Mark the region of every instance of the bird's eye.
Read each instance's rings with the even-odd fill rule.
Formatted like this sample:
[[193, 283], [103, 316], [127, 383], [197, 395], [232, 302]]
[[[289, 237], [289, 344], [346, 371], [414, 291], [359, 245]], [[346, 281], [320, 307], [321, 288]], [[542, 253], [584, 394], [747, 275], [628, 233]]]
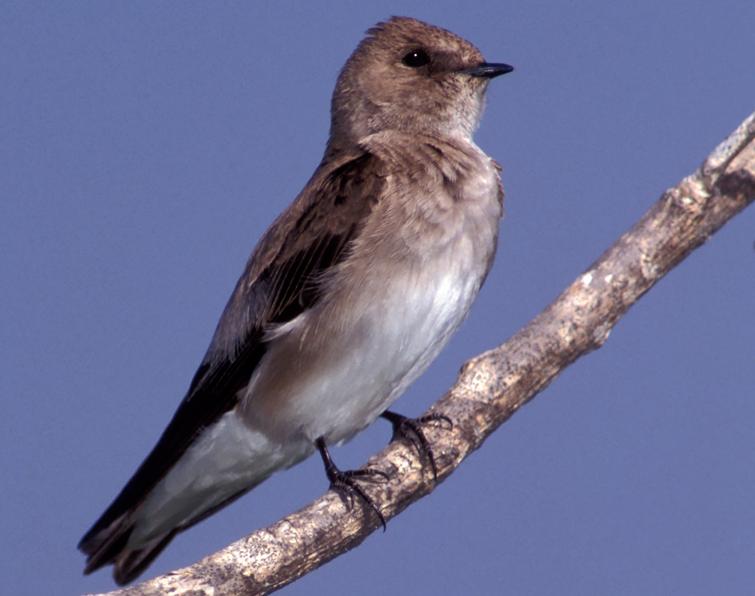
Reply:
[[413, 68], [418, 68], [427, 64], [431, 61], [428, 55], [424, 50], [420, 49], [416, 49], [407, 53], [402, 59], [402, 63], [407, 66]]

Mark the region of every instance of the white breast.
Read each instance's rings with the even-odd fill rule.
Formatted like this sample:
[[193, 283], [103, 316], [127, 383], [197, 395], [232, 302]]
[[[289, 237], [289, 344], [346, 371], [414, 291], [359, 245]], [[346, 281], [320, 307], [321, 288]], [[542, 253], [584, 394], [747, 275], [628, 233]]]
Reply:
[[275, 331], [267, 353], [251, 381], [239, 411], [251, 427], [282, 443], [312, 442], [323, 435], [329, 443], [343, 442], [369, 424], [395, 400], [425, 369], [436, 356], [465, 317], [482, 283], [494, 248], [500, 209], [497, 194], [497, 179], [491, 165], [490, 169], [469, 180], [470, 202], [460, 205], [449, 221], [448, 231], [437, 245], [429, 246], [419, 243], [416, 257], [393, 261], [389, 258], [376, 258], [358, 274], [345, 281], [315, 308]]

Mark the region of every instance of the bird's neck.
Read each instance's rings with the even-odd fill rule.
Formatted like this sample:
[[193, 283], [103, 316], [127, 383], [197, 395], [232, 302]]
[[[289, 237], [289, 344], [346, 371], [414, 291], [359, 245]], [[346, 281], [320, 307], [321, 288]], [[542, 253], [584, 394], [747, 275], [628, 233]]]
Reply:
[[400, 139], [402, 148], [407, 148], [424, 143], [428, 139], [433, 139], [443, 143], [462, 147], [469, 146], [477, 148], [470, 132], [460, 128], [447, 130], [417, 130], [389, 129], [357, 138], [344, 135], [331, 135], [326, 146], [323, 161], [332, 161], [341, 155], [362, 152], [372, 139], [379, 137]]

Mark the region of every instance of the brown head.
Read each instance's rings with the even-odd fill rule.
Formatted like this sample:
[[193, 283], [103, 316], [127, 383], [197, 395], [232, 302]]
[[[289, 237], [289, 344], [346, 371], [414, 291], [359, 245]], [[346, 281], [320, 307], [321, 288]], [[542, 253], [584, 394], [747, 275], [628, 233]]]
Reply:
[[466, 40], [446, 30], [407, 17], [393, 17], [370, 29], [341, 71], [332, 99], [330, 151], [348, 148], [369, 134], [388, 130], [470, 138], [478, 123], [482, 111], [485, 90], [489, 79], [513, 70], [509, 65], [486, 63], [480, 51]]

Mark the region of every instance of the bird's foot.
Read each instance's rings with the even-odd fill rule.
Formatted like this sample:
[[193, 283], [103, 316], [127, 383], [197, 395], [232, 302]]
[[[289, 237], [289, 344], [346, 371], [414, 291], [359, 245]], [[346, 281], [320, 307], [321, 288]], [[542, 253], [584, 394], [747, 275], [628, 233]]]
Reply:
[[357, 482], [358, 479], [370, 482], [386, 482], [390, 479], [387, 474], [379, 470], [367, 468], [367, 469], [343, 471], [336, 466], [331, 457], [323, 438], [319, 438], [316, 442], [316, 446], [322, 458], [331, 489], [338, 493], [344, 503], [350, 510], [353, 505], [353, 496], [355, 495], [376, 514], [385, 532], [386, 528], [386, 520], [377, 506]]
[[416, 418], [410, 418], [394, 412], [387, 410], [381, 414], [381, 417], [389, 421], [393, 427], [393, 440], [405, 439], [415, 447], [421, 458], [425, 459], [430, 465], [433, 475], [433, 480], [437, 482], [437, 466], [432, 448], [424, 433], [422, 426], [429, 423], [441, 423], [448, 429], [452, 428], [453, 424], [450, 418], [441, 414], [433, 413]]

